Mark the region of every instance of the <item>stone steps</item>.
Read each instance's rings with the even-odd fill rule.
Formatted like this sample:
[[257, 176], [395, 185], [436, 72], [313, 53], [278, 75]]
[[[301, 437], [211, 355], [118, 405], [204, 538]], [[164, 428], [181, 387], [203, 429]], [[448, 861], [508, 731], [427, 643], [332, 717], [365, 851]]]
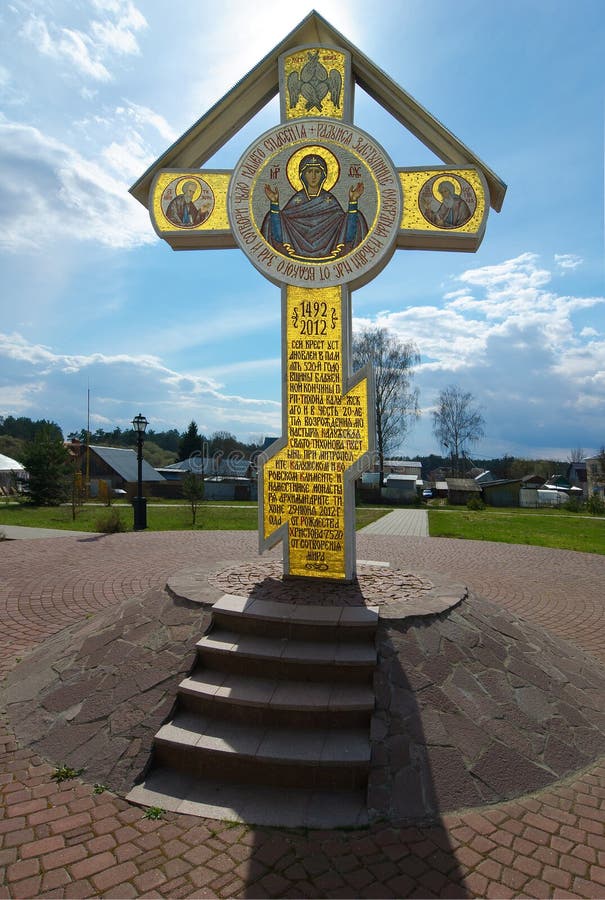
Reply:
[[269, 637], [223, 630], [214, 626], [209, 634], [203, 636], [197, 644], [198, 658], [203, 666], [216, 670], [262, 677], [309, 681], [337, 681], [369, 683], [376, 663], [376, 652], [374, 646], [366, 642], [297, 640], [289, 637]]
[[275, 726], [257, 726], [179, 711], [172, 720], [160, 729], [155, 738], [155, 758], [159, 764], [206, 778], [212, 776], [224, 781], [231, 780], [243, 783], [260, 783], [295, 787], [345, 788], [362, 787], [367, 781], [370, 759], [369, 733], [367, 729], [294, 728]]
[[364, 827], [368, 824], [365, 789], [351, 790], [317, 790], [264, 786], [260, 790], [258, 785], [224, 782], [196, 777], [170, 769], [157, 767], [144, 783], [133, 788], [127, 797], [131, 802], [150, 807], [158, 807], [164, 810], [202, 817], [270, 826], [320, 828]]
[[182, 681], [179, 687], [180, 706], [186, 710], [256, 725], [271, 724], [293, 727], [368, 727], [374, 704], [374, 692], [368, 684], [357, 684], [292, 681], [248, 676], [215, 670], [201, 669]]
[[373, 640], [376, 626], [376, 609], [363, 606], [348, 607], [295, 605], [225, 594], [213, 607], [213, 622], [227, 631], [231, 629], [233, 621], [237, 621], [237, 629], [240, 633], [257, 634], [267, 637], [275, 636], [317, 641], [350, 641]]
[[[244, 809], [246, 821], [271, 824], [306, 824], [324, 819], [342, 825], [362, 824], [365, 819], [365, 794], [370, 763], [370, 722], [374, 704], [372, 681], [376, 660], [374, 633], [379, 615], [376, 608], [297, 605], [225, 595], [214, 605], [212, 627], [197, 643], [198, 667], [179, 686], [176, 712], [155, 736], [153, 766], [143, 782], [127, 796], [131, 801], [180, 811], [210, 809], [215, 811], [193, 813], [238, 819]], [[338, 813], [327, 804], [326, 791], [338, 805]]]

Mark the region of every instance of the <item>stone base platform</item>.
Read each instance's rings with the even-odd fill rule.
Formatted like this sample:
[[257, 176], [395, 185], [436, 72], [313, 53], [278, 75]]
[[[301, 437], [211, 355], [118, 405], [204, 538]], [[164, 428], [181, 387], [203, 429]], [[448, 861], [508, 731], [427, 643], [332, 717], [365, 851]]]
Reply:
[[[377, 563], [360, 563], [358, 584], [325, 586], [313, 597], [316, 606], [378, 606], [379, 615], [376, 633], [377, 664], [374, 676], [375, 706], [369, 727], [368, 818], [399, 822], [430, 822], [446, 812], [512, 799], [542, 788], [583, 769], [599, 757], [605, 742], [605, 672], [596, 660], [565, 641], [439, 576], [399, 571]], [[178, 683], [190, 673], [195, 661], [195, 643], [209, 626], [211, 606], [225, 593], [276, 604], [286, 602], [284, 589], [295, 606], [312, 602], [308, 585], [282, 581], [278, 562], [224, 560], [217, 566], [184, 570], [169, 578], [167, 592], [155, 590], [60, 632], [31, 653], [8, 677], [5, 694], [8, 716], [20, 742], [53, 763], [86, 768], [86, 777], [125, 794], [141, 776], [148, 762], [154, 735], [173, 709]]]
[[289, 578], [282, 578], [282, 563], [276, 560], [260, 561], [256, 563], [235, 562], [216, 572], [208, 572], [198, 565], [180, 571], [169, 577], [166, 588], [174, 597], [206, 605], [212, 605], [216, 589], [222, 592], [250, 598], [281, 603], [332, 606], [378, 606], [381, 619], [401, 620], [407, 618], [440, 614], [460, 603], [468, 594], [465, 586], [436, 573], [408, 572], [391, 568], [387, 562], [360, 560], [357, 566], [357, 579], [349, 584], [340, 584], [330, 581]]
[[379, 615], [397, 619], [440, 614], [462, 601], [467, 589], [429, 576], [394, 571], [385, 563], [360, 563], [355, 583], [343, 585], [317, 580], [283, 579], [280, 562], [265, 561], [252, 565], [239, 563], [208, 576], [195, 567], [170, 577], [167, 588], [174, 597], [208, 606], [210, 587], [231, 591], [212, 604], [212, 624], [208, 634], [198, 642], [199, 668], [179, 685], [177, 706], [172, 718], [155, 736], [153, 767], [126, 798], [132, 802], [205, 817], [296, 827], [360, 827], [368, 824], [366, 797], [372, 750], [369, 732], [375, 703], [373, 683], [377, 660], [375, 639]]

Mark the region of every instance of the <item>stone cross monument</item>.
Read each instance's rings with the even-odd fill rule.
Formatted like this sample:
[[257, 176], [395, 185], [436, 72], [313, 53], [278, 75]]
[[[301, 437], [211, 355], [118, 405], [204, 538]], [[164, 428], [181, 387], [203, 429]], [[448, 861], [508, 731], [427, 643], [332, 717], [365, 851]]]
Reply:
[[[175, 249], [238, 247], [266, 278], [282, 289], [282, 436], [266, 453], [259, 472], [259, 530], [261, 551], [283, 541], [284, 575], [350, 581], [355, 576], [355, 529], [354, 480], [371, 464], [375, 427], [372, 371], [351, 372], [351, 291], [378, 275], [397, 248], [475, 251], [481, 242], [490, 204], [499, 211], [506, 188], [493, 172], [317, 14], [312, 12], [279, 46], [181, 138], [136, 183], [130, 191], [148, 207], [155, 231]], [[353, 123], [354, 86], [357, 82], [450, 166], [397, 169], [377, 140]], [[258, 137], [243, 154], [233, 172], [204, 170], [199, 167], [279, 90], [281, 123]]]

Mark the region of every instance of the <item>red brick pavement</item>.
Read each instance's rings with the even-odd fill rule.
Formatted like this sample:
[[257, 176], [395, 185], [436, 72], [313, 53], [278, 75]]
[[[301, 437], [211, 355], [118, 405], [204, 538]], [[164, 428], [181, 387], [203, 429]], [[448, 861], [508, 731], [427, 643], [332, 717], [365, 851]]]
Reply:
[[[383, 824], [359, 831], [293, 831], [243, 826], [170, 814], [157, 821], [145, 819], [143, 810], [108, 792], [96, 794], [92, 785], [76, 780], [58, 784], [50, 778], [54, 769], [17, 744], [5, 724], [0, 730], [0, 897], [434, 897], [566, 897], [605, 898], [605, 760], [541, 792], [515, 801], [449, 815], [432, 827], [394, 828]], [[44, 638], [88, 614], [163, 583], [169, 573], [195, 562], [196, 554], [208, 559], [255, 558], [256, 535], [248, 533], [140, 533], [85, 540], [71, 538], [3, 543], [0, 558], [0, 667], [4, 673]], [[474, 591], [576, 643], [580, 647], [605, 661], [604, 595], [605, 557], [524, 547], [449, 540], [359, 536], [358, 557], [387, 560], [402, 568], [438, 571], [468, 583]]]

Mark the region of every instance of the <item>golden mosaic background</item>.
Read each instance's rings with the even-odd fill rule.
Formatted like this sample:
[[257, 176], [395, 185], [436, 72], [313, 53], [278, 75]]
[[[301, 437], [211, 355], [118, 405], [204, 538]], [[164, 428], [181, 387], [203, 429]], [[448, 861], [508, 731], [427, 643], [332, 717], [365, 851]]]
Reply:
[[284, 523], [288, 521], [289, 574], [345, 580], [345, 550], [346, 538], [344, 472], [369, 450], [367, 381], [363, 379], [343, 397], [342, 388], [344, 377], [343, 367], [342, 298], [340, 288], [307, 289], [292, 286], [287, 288], [286, 365], [287, 445], [264, 464], [263, 471], [263, 520], [260, 524], [265, 540]]
[[[482, 180], [475, 169], [450, 169], [446, 170], [437, 168], [433, 170], [411, 171], [398, 171], [402, 187], [404, 203], [401, 229], [433, 232], [474, 233], [479, 230], [486, 212], [486, 198]], [[419, 195], [422, 188], [433, 176], [457, 176], [467, 181], [473, 189], [477, 200], [476, 208], [470, 220], [463, 225], [453, 228], [443, 228], [429, 222], [422, 213], [419, 207]]]
[[[293, 119], [305, 116], [321, 117], [325, 116], [337, 119], [344, 119], [344, 93], [348, 86], [346, 76], [346, 55], [331, 48], [316, 47], [318, 48], [307, 48], [295, 52], [284, 59], [284, 65], [286, 100], [286, 119]], [[324, 98], [320, 110], [314, 108], [308, 111], [306, 98], [300, 96], [296, 105], [291, 108], [287, 89], [288, 77], [293, 72], [301, 73], [300, 71], [309, 58], [309, 53], [319, 52], [318, 60], [328, 72], [335, 69], [341, 76], [341, 89], [340, 106], [335, 106], [328, 93]]]
[[[226, 199], [229, 182], [231, 177], [230, 173], [205, 172], [198, 170], [186, 170], [182, 172], [174, 171], [166, 171], [159, 174], [154, 184], [151, 208], [154, 222], [160, 231], [181, 231], [190, 233], [219, 230], [230, 230], [227, 212]], [[214, 207], [208, 218], [199, 225], [186, 228], [179, 228], [167, 219], [162, 209], [161, 202], [162, 195], [167, 186], [172, 182], [180, 178], [202, 178], [211, 189], [214, 195]]]

